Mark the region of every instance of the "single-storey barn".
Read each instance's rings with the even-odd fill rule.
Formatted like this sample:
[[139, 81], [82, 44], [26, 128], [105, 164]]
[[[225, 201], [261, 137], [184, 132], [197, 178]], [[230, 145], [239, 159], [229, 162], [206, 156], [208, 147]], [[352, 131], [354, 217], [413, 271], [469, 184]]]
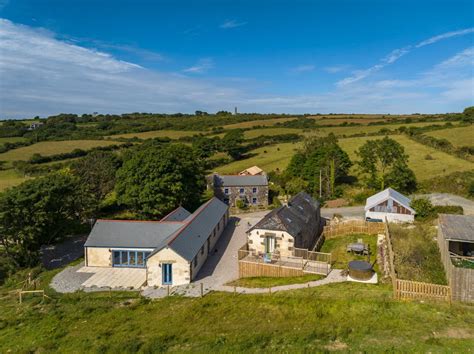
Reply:
[[115, 267], [142, 268], [146, 269], [146, 281], [148, 286], [179, 285], [190, 283], [196, 276], [225, 228], [229, 218], [228, 206], [217, 198], [213, 198], [200, 207], [192, 214], [182, 207], [178, 208], [159, 221], [101, 220], [97, 220], [85, 244], [85, 266], [90, 267]]

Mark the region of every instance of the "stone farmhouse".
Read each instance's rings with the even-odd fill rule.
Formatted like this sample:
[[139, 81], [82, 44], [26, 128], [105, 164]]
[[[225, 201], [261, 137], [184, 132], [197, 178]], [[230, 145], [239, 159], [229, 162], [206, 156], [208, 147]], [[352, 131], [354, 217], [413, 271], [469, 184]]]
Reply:
[[365, 207], [365, 214], [366, 220], [378, 220], [385, 221], [386, 218], [388, 222], [413, 222], [416, 213], [415, 210], [410, 207], [411, 200], [395, 190], [391, 188], [388, 188], [368, 198]]
[[195, 278], [226, 226], [229, 219], [228, 206], [217, 198], [213, 198], [191, 213], [182, 207], [178, 208], [159, 221], [100, 220], [96, 222], [85, 244], [85, 267], [126, 268], [141, 269], [139, 276], [143, 276], [143, 285], [155, 286], [188, 284]]
[[289, 200], [288, 204], [273, 210], [247, 231], [249, 251], [257, 252], [259, 255], [270, 254], [276, 254], [284, 257], [293, 256], [295, 248], [308, 249], [312, 250], [322, 233], [324, 222], [320, 214], [320, 203], [304, 192], [300, 192]]
[[213, 189], [214, 195], [225, 203], [231, 206], [236, 206], [237, 200], [242, 200], [246, 205], [267, 207], [268, 203], [269, 193], [268, 180], [266, 175], [220, 175], [215, 173], [208, 177], [208, 188]]

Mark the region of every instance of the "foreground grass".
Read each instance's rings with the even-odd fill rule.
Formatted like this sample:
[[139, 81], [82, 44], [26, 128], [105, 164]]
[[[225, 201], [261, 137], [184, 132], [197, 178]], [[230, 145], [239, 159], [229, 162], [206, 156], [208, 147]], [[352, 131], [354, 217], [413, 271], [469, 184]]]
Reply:
[[299, 284], [319, 280], [324, 278], [324, 276], [313, 274], [307, 274], [307, 275], [296, 277], [256, 277], [242, 278], [231, 282], [226, 285], [233, 286], [253, 288], [267, 288], [284, 285], [295, 284]]
[[[353, 253], [347, 252], [347, 244], [358, 242], [358, 239], [362, 239], [363, 243], [368, 244], [370, 251], [370, 262], [372, 263], [376, 260], [377, 244], [377, 235], [359, 234], [354, 234], [350, 235], [345, 235], [325, 240], [321, 250], [323, 252], [331, 253], [332, 267], [338, 269], [347, 269], [349, 262], [353, 260], [360, 260], [367, 261], [369, 257]], [[374, 264], [374, 270], [378, 272], [378, 265]]]
[[29, 297], [21, 306], [4, 291], [0, 294], [0, 352], [121, 352], [195, 351], [200, 352], [223, 351], [276, 351], [280, 352], [307, 351], [326, 351], [335, 349], [377, 352], [383, 351], [428, 352], [468, 352], [474, 344], [474, 307], [457, 304], [428, 304], [392, 301], [389, 286], [346, 283], [267, 295], [236, 295], [224, 293], [212, 293], [202, 298], [171, 297], [154, 301], [141, 298], [135, 293], [81, 293], [66, 295], [50, 294], [53, 298], [42, 304], [38, 298]]
[[67, 141], [54, 141], [40, 142], [32, 145], [11, 150], [7, 152], [0, 154], [0, 161], [5, 161], [10, 162], [18, 160], [28, 160], [33, 154], [37, 153], [46, 156], [62, 153], [72, 152], [75, 149], [79, 149], [88, 150], [96, 147], [120, 144], [121, 143], [115, 141], [95, 140], [69, 140]]

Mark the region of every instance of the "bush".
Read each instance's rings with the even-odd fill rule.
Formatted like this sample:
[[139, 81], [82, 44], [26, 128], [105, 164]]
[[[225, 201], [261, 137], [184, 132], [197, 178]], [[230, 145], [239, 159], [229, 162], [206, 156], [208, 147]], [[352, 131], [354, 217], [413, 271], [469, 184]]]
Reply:
[[429, 199], [425, 198], [417, 198], [412, 201], [410, 206], [416, 211], [416, 217], [422, 219], [433, 217], [435, 214], [435, 209], [433, 205]]
[[245, 209], [246, 208], [246, 204], [244, 200], [238, 199], [236, 202], [236, 204], [237, 208], [241, 209]]
[[454, 214], [463, 215], [464, 213], [464, 211], [462, 207], [461, 206], [453, 205], [450, 205], [446, 206], [435, 206], [434, 209], [436, 216], [439, 214]]

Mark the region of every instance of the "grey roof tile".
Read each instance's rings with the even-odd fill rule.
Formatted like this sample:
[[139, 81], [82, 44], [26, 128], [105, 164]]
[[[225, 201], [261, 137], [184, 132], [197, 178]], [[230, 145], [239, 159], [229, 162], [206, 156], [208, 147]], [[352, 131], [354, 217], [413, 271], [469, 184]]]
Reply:
[[465, 241], [474, 242], [474, 216], [462, 215], [440, 214], [439, 217], [439, 224], [441, 228], [443, 235], [445, 239]]

